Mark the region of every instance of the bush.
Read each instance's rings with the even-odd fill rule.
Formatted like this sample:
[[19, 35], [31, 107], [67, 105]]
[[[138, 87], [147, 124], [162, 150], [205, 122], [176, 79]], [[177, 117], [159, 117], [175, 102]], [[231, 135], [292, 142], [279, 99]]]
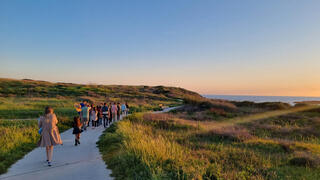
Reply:
[[315, 168], [320, 166], [320, 158], [317, 156], [313, 155], [309, 153], [297, 153], [296, 156], [289, 160], [289, 162], [291, 165], [307, 167]]

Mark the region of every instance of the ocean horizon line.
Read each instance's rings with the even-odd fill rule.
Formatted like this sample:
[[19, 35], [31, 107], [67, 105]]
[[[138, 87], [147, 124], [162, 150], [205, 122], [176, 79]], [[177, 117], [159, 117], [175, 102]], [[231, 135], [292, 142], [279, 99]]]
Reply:
[[293, 96], [277, 95], [241, 95], [233, 94], [235, 95], [225, 94], [200, 94], [200, 95], [205, 97], [208, 96], [231, 96], [246, 97], [294, 97], [309, 98], [320, 98], [320, 96]]

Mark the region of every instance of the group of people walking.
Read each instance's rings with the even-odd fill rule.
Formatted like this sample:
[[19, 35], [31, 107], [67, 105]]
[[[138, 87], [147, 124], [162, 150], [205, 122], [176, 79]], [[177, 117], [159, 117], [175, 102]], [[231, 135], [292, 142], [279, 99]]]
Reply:
[[110, 126], [110, 124], [116, 121], [120, 120], [121, 115], [127, 115], [129, 111], [129, 107], [128, 103], [124, 103], [122, 104], [113, 102], [108, 104], [106, 103], [101, 103], [100, 105], [94, 106], [92, 103], [91, 106], [88, 102], [84, 101], [80, 104], [80, 108], [77, 108], [78, 114], [79, 112], [79, 117], [75, 117], [74, 119], [74, 123], [73, 127], [74, 127], [73, 133], [75, 136], [75, 146], [76, 146], [81, 143], [80, 142], [80, 135], [84, 130], [85, 132], [90, 125], [90, 121], [93, 129], [103, 124], [104, 128], [106, 128]]
[[102, 123], [105, 128], [107, 127], [113, 122], [117, 121], [120, 119], [121, 115], [127, 115], [129, 111], [129, 107], [128, 103], [121, 103], [123, 104], [113, 102], [108, 104], [106, 103], [101, 103], [100, 105], [94, 106], [92, 103], [91, 105], [87, 102], [85, 101], [81, 103], [80, 104], [81, 109], [77, 110], [80, 116], [81, 122], [83, 125], [83, 130], [86, 130], [90, 125], [90, 121], [93, 128], [102, 125]]
[[[73, 132], [72, 132], [75, 136], [75, 146], [80, 145], [80, 135], [84, 130], [85, 132], [90, 125], [90, 121], [92, 128], [102, 125], [106, 128], [116, 121], [120, 120], [121, 115], [127, 115], [129, 111], [129, 107], [127, 103], [122, 104], [113, 102], [108, 104], [106, 103], [101, 103], [100, 105], [94, 106], [92, 103], [91, 106], [88, 102], [84, 101], [79, 106], [77, 109], [79, 116], [74, 117], [73, 126]], [[48, 166], [51, 166], [52, 157], [53, 153], [53, 146], [60, 145], [62, 144], [62, 142], [57, 125], [58, 120], [54, 112], [53, 108], [49, 107], [45, 107], [45, 114], [38, 119], [39, 133], [41, 135], [38, 144], [39, 147], [46, 147], [46, 153]]]

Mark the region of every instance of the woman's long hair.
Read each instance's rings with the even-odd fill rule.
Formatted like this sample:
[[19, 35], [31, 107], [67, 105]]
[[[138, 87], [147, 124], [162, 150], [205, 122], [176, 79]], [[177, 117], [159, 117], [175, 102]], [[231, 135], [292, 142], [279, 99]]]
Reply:
[[53, 112], [53, 108], [48, 106], [48, 107], [45, 108], [45, 116]]
[[75, 118], [74, 116], [74, 124], [76, 127], [80, 127], [81, 126], [80, 117], [76, 116]]

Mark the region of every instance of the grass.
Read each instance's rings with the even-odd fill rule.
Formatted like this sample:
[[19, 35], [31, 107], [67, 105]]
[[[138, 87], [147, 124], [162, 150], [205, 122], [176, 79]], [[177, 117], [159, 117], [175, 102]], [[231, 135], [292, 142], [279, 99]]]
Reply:
[[157, 86], [153, 87], [145, 86], [91, 85], [87, 85], [66, 83], [53, 83], [42, 81], [26, 80], [4, 79], [0, 78], [0, 170], [0, 174], [5, 173], [12, 164], [36, 147], [36, 144], [39, 138], [36, 119], [43, 114], [44, 109], [47, 105], [53, 107], [59, 121], [58, 127], [61, 133], [70, 128], [73, 116], [77, 115], [74, 107], [74, 103], [78, 103], [85, 100], [91, 103], [96, 104], [103, 102], [129, 102], [131, 113], [152, 111], [160, 109], [159, 104], [166, 106], [171, 106], [183, 104], [183, 99], [193, 97], [200, 97], [199, 94], [181, 88]]
[[[320, 110], [314, 106], [307, 106], [301, 105], [294, 107], [284, 103], [268, 103], [234, 102], [206, 99], [195, 93], [180, 88], [157, 86], [121, 86], [87, 85], [64, 83], [53, 83], [41, 81], [24, 80], [0, 79], [0, 145], [0, 173], [4, 173], [8, 168], [12, 164], [34, 148], [39, 137], [35, 120], [6, 120], [15, 119], [37, 118], [43, 111], [44, 107], [49, 105], [54, 108], [60, 122], [59, 126], [60, 132], [69, 128], [72, 116], [76, 115], [74, 108], [74, 102], [85, 100], [95, 104], [106, 101], [129, 102], [133, 114], [123, 121], [113, 124], [100, 138], [98, 145], [105, 161], [116, 179], [320, 179], [320, 118]], [[166, 106], [180, 105], [184, 103], [184, 107], [167, 114], [148, 114], [147, 111], [159, 110], [159, 104]]]
[[[190, 154], [187, 149], [177, 143], [169, 140], [171, 139], [158, 133], [154, 133], [151, 128], [141, 124], [135, 124], [128, 120], [112, 125], [101, 138], [98, 144], [107, 163], [109, 168], [113, 169], [113, 175], [121, 179], [125, 179], [129, 177], [133, 179], [164, 179], [171, 178], [178, 179], [198, 176], [198, 170], [192, 164], [198, 163], [195, 161], [188, 166], [181, 166], [187, 161], [194, 161], [191, 159], [186, 159], [186, 154]], [[129, 118], [138, 118], [132, 116]]]
[[26, 153], [30, 151], [36, 147], [36, 143], [39, 137], [37, 130], [37, 121], [35, 120], [24, 121], [22, 120], [13, 121], [9, 120], [0, 120], [0, 145], [1, 143], [0, 150], [0, 174], [6, 172], [7, 168], [17, 160], [23, 157]]
[[[98, 146], [108, 167], [112, 169], [115, 179], [311, 179], [320, 179], [320, 142], [319, 124], [320, 110], [312, 108], [297, 109], [284, 104], [270, 103], [266, 105], [247, 103], [234, 104], [230, 106], [229, 102], [201, 102], [197, 101], [189, 104], [182, 108], [166, 114], [136, 114], [114, 125], [101, 136]], [[208, 112], [213, 112], [216, 116], [208, 116]], [[233, 116], [226, 116], [229, 112]], [[250, 116], [249, 120], [244, 116]], [[240, 122], [239, 119], [247, 119]]]
[[[36, 147], [37, 147], [37, 143], [39, 139], [38, 128], [37, 120], [0, 120], [0, 145], [1, 143], [0, 150], [0, 174], [5, 173], [10, 166], [25, 155]], [[63, 132], [71, 127], [72, 118], [68, 117], [58, 116], [59, 123], [58, 126], [60, 132]]]
[[[51, 106], [55, 109], [59, 122], [58, 127], [61, 133], [62, 132], [72, 127], [71, 126], [73, 116], [77, 116], [77, 114], [73, 107], [74, 99], [41, 98], [24, 98], [11, 97], [7, 98], [0, 98], [0, 145], [1, 143], [0, 151], [0, 174], [5, 173], [10, 166], [29, 152], [36, 147], [37, 142], [39, 138], [36, 118], [43, 114], [44, 107]], [[156, 105], [143, 106], [143, 105], [131, 106], [131, 112], [144, 112], [156, 109]]]
[[39, 140], [37, 120], [36, 120], [39, 116], [43, 114], [44, 108], [47, 106], [51, 106], [55, 109], [59, 122], [58, 127], [61, 133], [71, 127], [72, 117], [77, 115], [73, 107], [73, 103], [72, 99], [45, 98], [39, 97], [28, 98], [26, 97], [0, 97], [0, 169], [0, 174], [5, 173], [10, 166], [25, 155], [36, 147], [37, 147], [37, 141]]

